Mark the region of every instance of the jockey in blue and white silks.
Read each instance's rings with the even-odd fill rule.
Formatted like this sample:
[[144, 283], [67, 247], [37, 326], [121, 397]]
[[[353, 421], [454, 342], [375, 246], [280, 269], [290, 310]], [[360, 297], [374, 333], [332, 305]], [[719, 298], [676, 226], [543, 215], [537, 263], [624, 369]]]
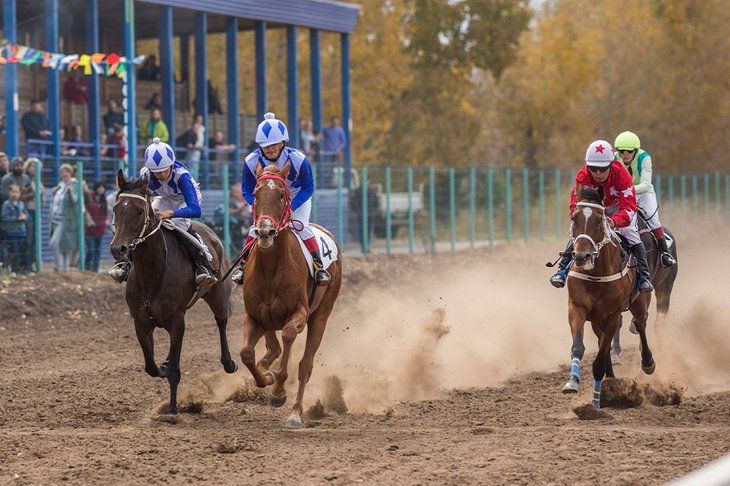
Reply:
[[[274, 113], [267, 113], [258, 127], [255, 141], [260, 146], [245, 158], [242, 170], [242, 194], [247, 203], [253, 206], [257, 170], [272, 165], [282, 168], [288, 161], [291, 167], [285, 182], [291, 197], [291, 219], [299, 221], [301, 225], [292, 226], [293, 230], [298, 232], [313, 258], [315, 269], [315, 279], [318, 285], [326, 285], [332, 279], [323, 266], [317, 241], [309, 223], [314, 185], [310, 163], [306, 156], [300, 150], [285, 146], [289, 139], [288, 131], [284, 123], [276, 119]], [[232, 281], [243, 284], [243, 268], [250, 252], [245, 252], [240, 265], [232, 275]], [[252, 248], [250, 244], [257, 236], [252, 225], [244, 248]]]
[[[155, 138], [145, 151], [145, 165], [140, 171], [140, 177], [148, 178], [148, 189], [153, 198], [151, 204], [158, 221], [170, 219], [178, 231], [182, 241], [197, 267], [195, 277], [197, 287], [205, 287], [218, 283], [209, 262], [212, 257], [206, 245], [192, 228], [191, 218], [201, 217], [201, 208], [202, 194], [197, 183], [184, 165], [176, 160], [173, 149], [167, 144]], [[129, 261], [117, 262], [108, 272], [118, 283], [126, 280], [129, 268]]]

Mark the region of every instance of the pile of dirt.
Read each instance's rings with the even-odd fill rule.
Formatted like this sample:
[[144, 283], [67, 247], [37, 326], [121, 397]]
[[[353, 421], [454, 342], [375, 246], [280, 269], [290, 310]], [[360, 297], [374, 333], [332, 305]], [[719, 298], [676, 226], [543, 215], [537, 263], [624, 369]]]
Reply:
[[673, 384], [654, 384], [648, 383], [640, 384], [633, 380], [615, 378], [604, 380], [602, 387], [601, 402], [601, 407], [626, 408], [631, 408], [640, 406], [645, 402], [652, 405], [657, 406], [680, 405], [684, 391], [683, 389]]

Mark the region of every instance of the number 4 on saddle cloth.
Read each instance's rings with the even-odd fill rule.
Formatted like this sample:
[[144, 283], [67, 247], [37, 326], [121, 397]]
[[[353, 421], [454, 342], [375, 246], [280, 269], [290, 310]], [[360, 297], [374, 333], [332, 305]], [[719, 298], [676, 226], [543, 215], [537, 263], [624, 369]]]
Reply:
[[[319, 246], [320, 254], [322, 259], [323, 269], [326, 270], [332, 263], [338, 259], [338, 248], [334, 240], [327, 234], [315, 226], [312, 226], [312, 230]], [[306, 247], [299, 233], [294, 231], [308, 265], [310, 276], [314, 279], [314, 268], [312, 255]]]

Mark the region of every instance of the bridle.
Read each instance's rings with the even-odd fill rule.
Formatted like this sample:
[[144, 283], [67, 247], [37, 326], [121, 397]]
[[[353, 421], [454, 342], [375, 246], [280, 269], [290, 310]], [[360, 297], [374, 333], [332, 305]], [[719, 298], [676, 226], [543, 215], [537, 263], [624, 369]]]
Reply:
[[262, 219], [267, 219], [271, 221], [275, 229], [275, 233], [274, 236], [278, 235], [291, 221], [292, 210], [291, 209], [291, 195], [287, 187], [285, 179], [278, 175], [274, 174], [266, 174], [260, 176], [257, 180], [257, 184], [266, 180], [279, 182], [283, 185], [284, 191], [284, 208], [281, 216], [278, 222], [272, 216], [264, 214], [256, 214], [255, 205], [252, 208], [252, 213], [254, 225], [257, 225], [258, 221]]
[[[129, 245], [128, 249], [130, 253], [139, 245], [159, 230], [161, 226], [161, 221], [158, 221], [156, 226], [149, 233], [145, 234], [151, 221], [150, 214], [152, 212], [152, 208], [148, 198], [137, 194], [129, 193], [122, 193], [118, 195], [118, 199], [114, 206], [115, 207], [121, 202], [121, 198], [132, 198], [144, 201], [145, 205], [145, 220], [142, 229], [137, 237]], [[116, 223], [114, 223], [115, 231], [116, 229]]]
[[616, 242], [619, 241], [616, 232], [612, 229], [608, 223], [608, 218], [605, 213], [605, 209], [603, 205], [586, 202], [578, 202], [575, 207], [583, 207], [601, 209], [602, 211], [602, 224], [604, 235], [604, 239], [597, 243], [586, 233], [582, 233], [577, 236], [573, 237], [573, 233], [574, 221], [571, 222], [570, 232], [571, 236], [571, 240], [574, 246], [579, 240], [584, 239], [588, 241], [594, 249], [590, 254], [591, 261], [592, 265], [604, 246], [609, 243], [615, 246], [617, 246]]

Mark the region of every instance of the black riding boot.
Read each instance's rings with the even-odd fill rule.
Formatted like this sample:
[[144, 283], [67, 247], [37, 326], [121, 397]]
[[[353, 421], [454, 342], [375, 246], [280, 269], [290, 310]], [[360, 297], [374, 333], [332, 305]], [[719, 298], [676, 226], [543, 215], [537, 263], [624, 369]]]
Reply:
[[552, 285], [557, 288], [561, 288], [564, 287], [567, 279], [568, 269], [572, 261], [573, 246], [573, 242], [571, 239], [567, 245], [565, 250], [562, 255], [558, 265], [558, 270], [549, 280]]
[[[204, 253], [192, 242], [188, 238], [182, 237], [184, 244], [196, 267], [195, 278], [196, 287], [200, 288], [210, 286], [218, 282], [217, 278], [214, 276], [214, 272]], [[197, 239], [199, 239], [197, 233], [190, 227], [187, 232]]]
[[249, 257], [253, 244], [243, 250], [242, 256], [238, 265], [236, 269], [232, 272], [231, 276], [231, 280], [235, 283], [239, 285], [243, 285], [244, 275], [244, 268], [247, 261]]
[[318, 286], [325, 286], [329, 284], [331, 280], [331, 275], [325, 269], [319, 251], [310, 252], [312, 256], [313, 260], [315, 275], [315, 280]]
[[676, 264], [676, 261], [669, 251], [665, 237], [659, 238], [657, 236], [656, 240], [659, 248], [661, 252], [660, 257], [660, 261], [662, 266], [666, 268]]
[[647, 261], [646, 250], [642, 242], [641, 243], [631, 246], [631, 251], [637, 262], [637, 271], [639, 290], [641, 292], [650, 292], [654, 290], [651, 280], [648, 263]]

